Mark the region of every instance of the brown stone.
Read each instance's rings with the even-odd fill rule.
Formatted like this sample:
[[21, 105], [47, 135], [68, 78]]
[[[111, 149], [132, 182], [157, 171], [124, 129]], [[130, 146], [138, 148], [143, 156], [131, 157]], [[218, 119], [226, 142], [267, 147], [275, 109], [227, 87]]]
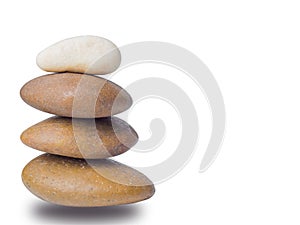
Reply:
[[92, 159], [105, 158], [122, 154], [132, 147], [138, 140], [138, 135], [131, 126], [124, 121], [116, 117], [101, 118], [95, 119], [80, 119], [61, 117], [51, 117], [29, 128], [22, 133], [21, 139], [24, 144], [35, 149], [53, 154], [67, 156], [77, 158], [83, 158]]
[[45, 75], [34, 79], [25, 84], [21, 90], [21, 97], [25, 102], [33, 107], [42, 111], [61, 116], [83, 118], [95, 118], [112, 116], [128, 109], [132, 104], [132, 100], [129, 94], [119, 86], [103, 78], [90, 75], [73, 73], [57, 73], [55, 74]]
[[60, 205], [82, 207], [88, 207], [118, 205], [141, 201], [149, 198], [154, 194], [155, 190], [153, 184], [146, 176], [134, 169], [109, 159], [93, 160], [87, 162], [82, 159], [77, 159], [47, 154], [43, 154], [27, 164], [22, 173], [22, 178], [25, 185], [33, 194], [46, 201]]

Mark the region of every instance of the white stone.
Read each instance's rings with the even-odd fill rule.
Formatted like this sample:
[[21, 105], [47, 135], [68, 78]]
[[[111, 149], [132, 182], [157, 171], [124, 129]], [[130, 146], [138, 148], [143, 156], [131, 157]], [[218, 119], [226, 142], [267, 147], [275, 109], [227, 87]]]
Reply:
[[38, 66], [43, 70], [50, 72], [74, 72], [92, 74], [107, 74], [112, 72], [116, 70], [119, 66], [121, 61], [121, 57], [119, 49], [110, 41], [104, 38], [95, 36], [79, 36], [60, 41], [47, 48], [38, 54], [36, 61]]

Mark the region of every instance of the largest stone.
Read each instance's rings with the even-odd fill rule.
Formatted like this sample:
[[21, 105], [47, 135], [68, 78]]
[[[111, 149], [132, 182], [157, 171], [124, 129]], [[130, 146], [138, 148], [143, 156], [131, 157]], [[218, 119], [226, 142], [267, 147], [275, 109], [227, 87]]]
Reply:
[[128, 109], [132, 104], [132, 100], [129, 94], [119, 86], [114, 83], [103, 78], [89, 75], [72, 73], [58, 73], [56, 74], [46, 75], [34, 79], [25, 84], [21, 90], [21, 96], [24, 101], [33, 107], [42, 111], [61, 116], [83, 118], [96, 118], [112, 116]]
[[67, 206], [88, 207], [118, 205], [141, 201], [149, 198], [153, 195], [155, 190], [153, 184], [146, 176], [134, 169], [112, 160], [105, 159], [101, 160], [86, 161], [82, 160], [48, 154], [44, 154], [32, 160], [24, 169], [22, 173], [22, 178], [25, 185], [33, 194], [46, 201], [57, 204]]

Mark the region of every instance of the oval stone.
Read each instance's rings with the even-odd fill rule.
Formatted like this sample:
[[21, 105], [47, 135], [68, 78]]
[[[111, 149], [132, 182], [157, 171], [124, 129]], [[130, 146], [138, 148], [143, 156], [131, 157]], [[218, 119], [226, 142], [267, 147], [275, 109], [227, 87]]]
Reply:
[[27, 164], [22, 173], [22, 180], [26, 187], [35, 195], [44, 200], [55, 204], [67, 206], [86, 207], [107, 206], [131, 203], [141, 201], [149, 198], [155, 193], [154, 185], [146, 176], [134, 169], [112, 160], [107, 159], [86, 161], [81, 159], [76, 159], [48, 154], [43, 154]]
[[110, 73], [116, 70], [120, 66], [121, 57], [119, 49], [110, 41], [104, 38], [95, 36], [79, 36], [60, 41], [47, 48], [38, 54], [36, 61], [38, 66], [42, 69], [46, 71], [53, 72], [74, 72], [92, 74], [105, 74]]
[[61, 116], [83, 118], [95, 118], [112, 116], [128, 109], [132, 104], [132, 100], [130, 95], [126, 91], [116, 84], [103, 78], [85, 74], [67, 73], [57, 73], [55, 74], [45, 75], [34, 79], [25, 84], [22, 88], [20, 93], [22, 98], [25, 102], [33, 107], [42, 111]]
[[74, 119], [63, 117], [52, 117], [41, 122], [29, 128], [22, 133], [21, 139], [24, 144], [35, 149], [49, 153], [77, 158], [95, 159], [112, 157], [124, 153], [134, 145], [135, 145], [138, 140], [138, 135], [131, 126], [124, 121], [116, 117], [101, 118], [93, 120], [94, 119]]

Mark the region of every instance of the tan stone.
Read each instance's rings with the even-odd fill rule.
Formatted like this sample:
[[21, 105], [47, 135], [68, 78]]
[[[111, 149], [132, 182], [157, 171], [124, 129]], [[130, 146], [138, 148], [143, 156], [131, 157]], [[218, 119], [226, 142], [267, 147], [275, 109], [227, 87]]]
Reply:
[[71, 73], [58, 73], [42, 76], [34, 79], [25, 84], [21, 90], [21, 96], [24, 101], [33, 107], [42, 111], [61, 116], [69, 117], [92, 118], [106, 117], [117, 114], [126, 110], [132, 105], [132, 100], [129, 94], [119, 86], [108, 80], [98, 77], [90, 75]]
[[85, 160], [47, 154], [43, 154], [27, 164], [23, 171], [22, 176], [23, 182], [28, 189], [35, 195], [44, 200], [53, 203], [67, 206], [88, 207], [118, 205], [141, 201], [149, 198], [154, 194], [155, 190], [153, 184], [147, 177], [136, 170], [112, 160], [105, 159], [88, 161], [88, 164]]
[[112, 117], [95, 119], [75, 119], [63, 117], [51, 117], [29, 128], [22, 133], [21, 139], [24, 144], [38, 150], [54, 154], [78, 158], [85, 158], [92, 159], [105, 158], [122, 154], [132, 147], [138, 140], [138, 135], [131, 126], [124, 121], [116, 117]]

